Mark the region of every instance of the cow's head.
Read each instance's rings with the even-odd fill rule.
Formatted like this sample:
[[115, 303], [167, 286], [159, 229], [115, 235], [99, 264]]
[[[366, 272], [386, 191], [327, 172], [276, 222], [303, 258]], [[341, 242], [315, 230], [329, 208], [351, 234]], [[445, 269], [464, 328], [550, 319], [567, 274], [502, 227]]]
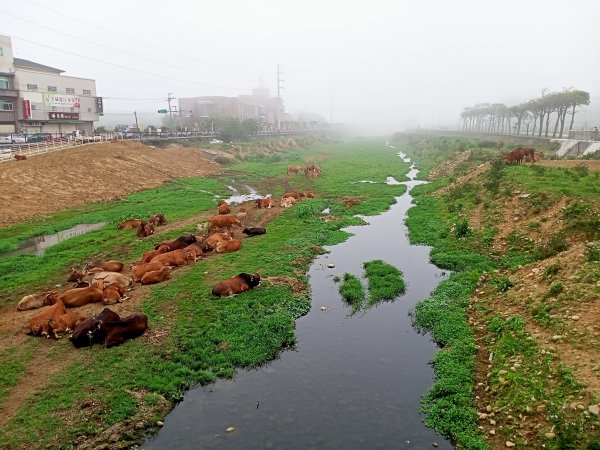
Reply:
[[85, 271], [76, 269], [71, 267], [69, 276], [67, 280], [69, 282], [76, 282], [80, 280], [85, 276]]
[[44, 298], [42, 304], [44, 306], [52, 305], [55, 304], [59, 297], [59, 295], [57, 291], [52, 291], [48, 293], [47, 293]]

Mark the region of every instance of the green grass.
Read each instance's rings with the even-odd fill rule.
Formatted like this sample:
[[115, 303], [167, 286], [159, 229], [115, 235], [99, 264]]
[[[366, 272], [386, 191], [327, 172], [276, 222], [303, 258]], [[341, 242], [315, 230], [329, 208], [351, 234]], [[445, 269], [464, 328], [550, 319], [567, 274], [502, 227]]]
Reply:
[[[322, 246], [342, 242], [350, 236], [340, 228], [364, 223], [355, 213], [378, 214], [386, 210], [404, 190], [405, 186], [372, 185], [350, 182], [362, 179], [365, 173], [383, 181], [389, 174], [401, 179], [407, 167], [394, 153], [379, 143], [361, 142], [357, 144], [322, 146], [298, 152], [305, 161], [322, 158], [323, 175], [314, 181], [298, 176], [293, 187], [316, 190], [320, 198], [306, 200], [283, 212], [268, 225], [269, 234], [244, 241], [243, 251], [210, 257], [186, 268], [181, 268], [170, 283], [155, 286], [141, 308], [149, 317], [149, 334], [163, 329], [166, 333], [156, 346], [141, 338], [109, 350], [97, 346], [83, 350], [73, 350], [66, 340], [56, 342], [57, 348], [80, 355], [56, 375], [49, 377], [43, 389], [28, 398], [23, 406], [0, 432], [0, 448], [13, 448], [50, 445], [70, 449], [74, 442], [89, 434], [95, 434], [118, 422], [131, 420], [138, 407], [132, 392], [143, 392], [147, 395], [162, 396], [173, 402], [181, 399], [184, 391], [195, 384], [212, 382], [221, 377], [233, 377], [238, 367], [256, 367], [277, 356], [282, 350], [293, 346], [295, 341], [295, 319], [307, 313], [311, 306], [308, 292], [294, 293], [289, 286], [271, 285], [266, 279], [271, 276], [288, 276], [307, 283], [306, 271], [314, 256], [322, 251]], [[148, 248], [148, 241], [131, 243], [131, 236], [111, 228], [62, 243], [40, 261], [39, 265], [20, 265], [21, 273], [11, 280], [11, 289], [23, 289], [39, 277], [62, 274], [65, 267], [102, 249], [111, 255], [116, 246], [126, 246], [126, 255], [137, 255]], [[283, 153], [282, 161], [273, 161], [266, 165], [262, 159], [230, 167], [240, 173], [235, 179], [252, 180], [265, 187], [280, 188], [289, 153]], [[261, 287], [235, 297], [218, 299], [211, 295], [212, 285], [239, 272], [257, 272], [265, 279]], [[178, 218], [199, 213], [206, 207], [214, 207], [213, 195], [197, 192], [192, 199], [189, 190], [164, 187], [154, 191], [158, 197], [165, 188], [164, 201], [179, 204]], [[128, 209], [118, 203], [105, 204], [106, 211], [95, 213], [116, 223]], [[367, 200], [357, 208], [345, 208], [339, 201], [339, 196], [347, 189]], [[338, 220], [325, 223], [321, 218], [321, 211], [329, 206]], [[126, 438], [130, 445], [139, 443], [142, 431], [131, 431]], [[14, 376], [5, 384], [14, 383], [22, 373], [23, 365], [14, 364]], [[204, 180], [202, 186], [215, 192], [221, 184], [213, 180]], [[134, 419], [152, 427], [157, 419], [152, 415]], [[140, 198], [150, 201], [155, 197], [139, 192]], [[367, 151], [372, 157], [361, 164], [361, 157]], [[162, 210], [170, 220], [169, 210]], [[148, 212], [162, 209], [149, 207]]]
[[368, 280], [368, 286], [369, 296], [368, 303], [372, 305], [384, 300], [391, 300], [404, 293], [406, 289], [402, 272], [395, 267], [380, 260], [372, 260], [364, 263], [365, 275]]
[[345, 273], [344, 275], [342, 284], [339, 287], [339, 291], [342, 296], [349, 304], [354, 305], [361, 305], [364, 300], [365, 300], [366, 296], [365, 290], [359, 278], [349, 273]]

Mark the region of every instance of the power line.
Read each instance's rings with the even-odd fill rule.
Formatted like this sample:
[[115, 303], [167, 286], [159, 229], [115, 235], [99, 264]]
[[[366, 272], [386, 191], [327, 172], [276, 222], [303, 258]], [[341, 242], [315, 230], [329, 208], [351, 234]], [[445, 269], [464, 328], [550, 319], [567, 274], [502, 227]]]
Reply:
[[[1, 13], [14, 18], [57, 33], [106, 49], [132, 57], [148, 61], [154, 64], [164, 65], [164, 61], [156, 60], [124, 51], [107, 46], [63, 31], [55, 29], [39, 23], [15, 15], [4, 11], [0, 11]], [[223, 78], [239, 81], [251, 82], [250, 80], [220, 75], [210, 74], [179, 66], [169, 64], [169, 67], [190, 72], [209, 77], [218, 78]]]
[[33, 41], [17, 36], [12, 35], [14, 38], [36, 45], [57, 51], [104, 64], [128, 70], [140, 73], [157, 77], [165, 80], [176, 81], [221, 89], [236, 90], [247, 90], [247, 87], [221, 86], [189, 80], [171, 77], [167, 77], [163, 75], [134, 68], [115, 63], [110, 62], [80, 54], [61, 49]]
[[142, 41], [137, 40], [128, 36], [117, 33], [113, 30], [104, 28], [92, 23], [84, 21], [77, 17], [72, 16], [44, 5], [39, 4], [31, 0], [27, 0], [32, 4], [39, 7], [53, 12], [56, 14], [73, 19], [83, 24], [90, 26], [108, 33], [112, 36], [117, 36], [122, 38], [153, 49], [161, 51], [165, 53], [198, 62], [227, 70], [240, 71], [254, 72], [253, 70], [245, 68], [237, 68], [225, 66], [194, 58], [187, 55], [179, 54], [170, 49], [164, 49]]

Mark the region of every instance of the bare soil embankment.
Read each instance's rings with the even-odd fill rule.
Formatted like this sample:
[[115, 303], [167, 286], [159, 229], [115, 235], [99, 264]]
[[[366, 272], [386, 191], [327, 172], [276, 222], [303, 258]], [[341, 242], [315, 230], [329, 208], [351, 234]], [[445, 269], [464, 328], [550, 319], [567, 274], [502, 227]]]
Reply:
[[6, 226], [84, 204], [121, 198], [134, 192], [159, 186], [169, 180], [182, 177], [205, 176], [220, 172], [221, 166], [200, 149], [182, 148], [157, 149], [137, 142], [120, 141], [86, 146], [33, 157], [23, 161], [13, 161], [0, 164], [0, 203], [1, 207], [0, 226]]

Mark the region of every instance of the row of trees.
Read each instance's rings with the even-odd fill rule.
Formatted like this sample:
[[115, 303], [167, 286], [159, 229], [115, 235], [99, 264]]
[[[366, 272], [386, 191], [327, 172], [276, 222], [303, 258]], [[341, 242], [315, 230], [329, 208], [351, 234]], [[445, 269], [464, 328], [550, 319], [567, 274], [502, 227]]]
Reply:
[[532, 135], [543, 136], [549, 137], [551, 121], [553, 124], [552, 137], [562, 137], [564, 131], [566, 116], [570, 115], [569, 133], [572, 130], [577, 107], [590, 104], [590, 93], [572, 88], [557, 92], [549, 92], [543, 89], [541, 97], [510, 107], [500, 103], [492, 104], [485, 103], [465, 108], [461, 115], [463, 122], [463, 130], [472, 132], [520, 134], [525, 126], [527, 135], [532, 125]]

